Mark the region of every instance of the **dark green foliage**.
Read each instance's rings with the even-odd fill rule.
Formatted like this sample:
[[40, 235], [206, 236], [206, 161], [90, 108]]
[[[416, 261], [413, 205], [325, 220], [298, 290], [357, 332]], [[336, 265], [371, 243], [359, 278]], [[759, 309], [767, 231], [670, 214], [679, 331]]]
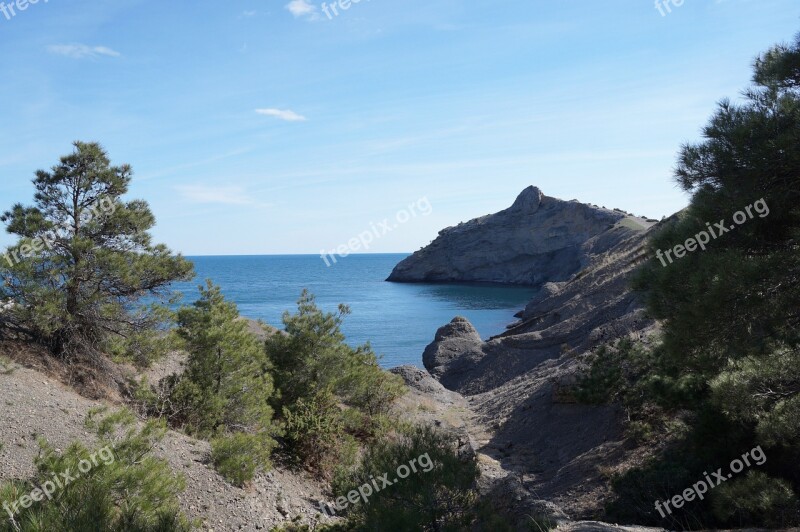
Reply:
[[[624, 474], [613, 478], [614, 497], [608, 504], [606, 510], [607, 517], [615, 522], [626, 523], [635, 523], [639, 525], [661, 526], [670, 529], [684, 530], [701, 527], [702, 523], [712, 521], [712, 516], [709, 509], [695, 502], [690, 503], [678, 512], [663, 518], [656, 509], [654, 502], [668, 500], [681, 493], [699, 479], [702, 479], [702, 468], [710, 466], [698, 462], [696, 458], [675, 450], [670, 450], [662, 456]], [[694, 473], [699, 467], [700, 473]]]
[[283, 414], [286, 448], [297, 461], [324, 477], [328, 476], [345, 458], [346, 450], [354, 444], [345, 432], [342, 409], [331, 393], [322, 392], [309, 399], [299, 399], [292, 407], [283, 407]]
[[712, 505], [714, 513], [720, 522], [732, 527], [743, 527], [757, 522], [771, 528], [781, 528], [796, 525], [800, 510], [797, 496], [787, 481], [776, 479], [757, 471], [752, 471], [745, 477], [724, 484], [712, 493]]
[[143, 296], [164, 295], [171, 281], [191, 279], [192, 265], [180, 256], [174, 256], [164, 245], [154, 245], [148, 232], [156, 222], [146, 202], [139, 200], [124, 202], [121, 197], [127, 193], [133, 171], [128, 165], [113, 167], [103, 149], [98, 144], [75, 142], [75, 152], [66, 156], [50, 171], [38, 171], [33, 181], [36, 190], [34, 206], [15, 205], [0, 218], [7, 226], [8, 232], [19, 236], [19, 241], [0, 262], [0, 275], [5, 281], [0, 288], [0, 301], [13, 300], [16, 304], [2, 315], [2, 327], [17, 334], [25, 334], [49, 346], [55, 354], [94, 353], [108, 341], [128, 337], [150, 328], [159, 319], [148, 312], [130, 312]]
[[192, 433], [207, 436], [215, 433], [222, 428], [231, 431], [241, 431], [255, 426], [270, 427], [273, 412], [268, 402], [274, 391], [273, 381], [269, 373], [269, 363], [258, 338], [249, 331], [246, 321], [241, 319], [235, 304], [225, 301], [220, 289], [209, 282], [205, 288], [200, 288], [201, 298], [191, 307], [182, 308], [178, 313], [178, 335], [184, 342], [189, 355], [186, 370], [174, 389], [173, 398], [181, 407], [173, 419], [177, 420]]
[[274, 397], [273, 403], [279, 408], [286, 426], [285, 446], [287, 451], [307, 467], [327, 477], [336, 464], [347, 465], [352, 461], [354, 437], [365, 443], [380, 435], [387, 425], [385, 419], [393, 402], [407, 391], [401, 379], [380, 369], [377, 357], [368, 345], [353, 348], [347, 345], [340, 326], [349, 309], [343, 305], [334, 313], [323, 312], [316, 305], [313, 297], [305, 290], [298, 302], [298, 314], [284, 314], [285, 334], [275, 334], [266, 340], [266, 352], [272, 364], [276, 382], [280, 383], [280, 393]]
[[272, 450], [274, 446], [274, 440], [262, 432], [251, 434], [238, 432], [230, 434], [224, 434], [211, 440], [212, 452], [211, 458], [216, 470], [231, 483], [242, 486], [253, 479], [257, 470], [269, 466]]
[[404, 387], [400, 378], [382, 371], [378, 363], [378, 359], [368, 344], [354, 349], [347, 344], [341, 329], [342, 321], [351, 312], [347, 306], [340, 305], [337, 313], [325, 313], [317, 307], [313, 296], [304, 290], [298, 303], [298, 313], [294, 315], [284, 314], [285, 335], [273, 335], [267, 341], [266, 346], [268, 355], [273, 363], [276, 381], [281, 383], [280, 405], [293, 405], [298, 399], [314, 397], [319, 391], [330, 391], [342, 399], [346, 404], [371, 414], [386, 413], [395, 399], [404, 393]]
[[270, 454], [276, 443], [273, 437], [279, 432], [273, 421], [273, 410], [269, 402], [274, 392], [269, 362], [260, 341], [248, 329], [247, 322], [241, 318], [235, 305], [225, 300], [220, 290], [209, 281], [205, 288], [200, 287], [201, 298], [192, 306], [179, 309], [177, 334], [189, 354], [185, 372], [178, 377], [167, 377], [155, 390], [145, 382], [136, 392], [136, 398], [142, 403], [149, 414], [166, 417], [173, 426], [181, 428], [190, 434], [212, 440], [212, 461], [223, 476], [240, 485], [252, 479], [257, 470], [270, 468]]
[[156, 304], [139, 310], [149, 316], [150, 327], [140, 330], [131, 331], [125, 336], [116, 335], [109, 337], [105, 345], [104, 349], [111, 358], [123, 362], [128, 361], [141, 368], [146, 368], [169, 354], [181, 348], [181, 343], [173, 328], [175, 321], [175, 314], [167, 307]]
[[0, 500], [10, 502], [53, 480], [53, 475], [70, 472], [68, 476], [77, 476], [82, 459], [93, 465], [88, 471], [80, 473], [76, 480], [52, 491], [52, 501], [46, 498], [27, 509], [22, 509], [12, 522], [5, 513], [0, 519], [0, 532], [49, 532], [57, 530], [80, 532], [114, 531], [123, 532], [166, 532], [191, 530], [190, 522], [179, 513], [177, 496], [184, 489], [184, 481], [173, 474], [166, 462], [151, 456], [151, 449], [163, 438], [165, 427], [154, 420], [139, 428], [135, 426], [135, 416], [124, 410], [96, 420], [97, 413], [91, 414], [90, 425], [101, 435], [101, 443], [92, 451], [76, 442], [63, 452], [58, 452], [45, 442], [41, 442], [42, 452], [36, 461], [37, 477], [29, 482], [13, 482], [0, 486]]
[[[754, 214], [732, 230], [711, 240], [706, 249], [694, 251], [664, 267], [656, 258], [643, 271], [636, 286], [646, 291], [652, 315], [663, 321], [663, 343], [653, 351], [653, 363], [639, 381], [646, 393], [641, 404], [656, 403], [665, 413], [687, 420], [690, 430], [666, 452], [644, 467], [630, 472], [615, 481], [616, 497], [610, 512], [615, 518], [678, 528], [725, 526], [783, 526], [800, 524], [795, 504], [800, 487], [800, 327], [800, 247], [800, 56], [800, 36], [793, 45], [776, 47], [755, 61], [754, 87], [745, 93], [746, 101], [739, 105], [724, 100], [704, 130], [704, 142], [683, 147], [676, 172], [677, 181], [693, 195], [689, 208], [667, 223], [651, 242], [651, 253], [672, 248], [723, 220], [730, 227], [735, 213], [751, 207]], [[675, 514], [669, 524], [654, 514], [653, 501], [677, 494], [706, 471], [723, 465], [757, 445], [762, 445], [770, 460], [744, 477], [716, 488], [712, 498], [693, 503]]]
[[390, 481], [397, 478], [396, 468], [426, 455], [426, 459], [407, 479], [400, 479], [393, 485], [375, 493], [369, 498], [367, 504], [359, 503], [348, 509], [349, 526], [354, 530], [407, 530], [421, 531], [466, 530], [475, 518], [476, 498], [475, 484], [479, 474], [477, 464], [472, 460], [464, 460], [457, 455], [451, 440], [429, 427], [417, 426], [397, 438], [380, 440], [367, 447], [361, 466], [347, 474], [339, 476], [334, 483], [334, 495], [341, 496], [388, 473]]
[[629, 402], [637, 400], [634, 396], [640, 391], [634, 388], [636, 384], [648, 370], [651, 359], [651, 355], [645, 349], [628, 338], [623, 338], [613, 346], [602, 346], [588, 359], [589, 371], [579, 379], [575, 392], [575, 396], [580, 402], [588, 404], [602, 404], [617, 401]]

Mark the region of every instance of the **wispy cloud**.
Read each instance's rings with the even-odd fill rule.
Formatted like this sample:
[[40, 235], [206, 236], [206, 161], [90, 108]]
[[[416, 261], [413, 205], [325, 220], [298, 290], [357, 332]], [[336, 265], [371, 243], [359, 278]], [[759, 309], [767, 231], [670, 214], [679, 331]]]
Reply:
[[272, 108], [264, 108], [262, 109], [256, 109], [256, 113], [261, 115], [273, 117], [286, 121], [293, 122], [308, 120], [305, 117], [291, 110], [283, 110]]
[[241, 16], [244, 18], [251, 18], [255, 16], [256, 16], [257, 12], [256, 10], [251, 10], [249, 11], [244, 11]]
[[308, 0], [292, 0], [284, 7], [288, 10], [297, 18], [306, 18], [310, 20], [316, 20], [318, 17], [317, 6], [308, 2]]
[[199, 185], [187, 185], [185, 186], [176, 186], [175, 189], [181, 194], [183, 198], [193, 203], [212, 204], [239, 205], [245, 205], [253, 203], [252, 199], [248, 196], [244, 188], [237, 186], [223, 186], [223, 187]]
[[55, 45], [51, 45], [47, 47], [48, 51], [52, 53], [76, 59], [88, 58], [92, 58], [100, 56], [115, 57], [121, 57], [120, 53], [110, 48], [103, 46], [90, 46], [83, 44], [59, 44]]

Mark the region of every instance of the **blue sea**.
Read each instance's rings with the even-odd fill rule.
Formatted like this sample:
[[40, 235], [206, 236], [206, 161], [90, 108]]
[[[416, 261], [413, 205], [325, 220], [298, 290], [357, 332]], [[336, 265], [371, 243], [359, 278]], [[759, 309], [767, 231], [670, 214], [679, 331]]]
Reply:
[[383, 356], [382, 365], [388, 368], [406, 364], [421, 366], [423, 349], [433, 340], [437, 329], [458, 315], [468, 317], [484, 339], [502, 332], [514, 319], [513, 315], [524, 307], [534, 293], [533, 288], [486, 285], [430, 284], [401, 284], [384, 282], [392, 268], [408, 254], [364, 254], [338, 258], [338, 262], [328, 267], [318, 255], [188, 257], [194, 262], [197, 278], [191, 283], [176, 283], [175, 288], [184, 294], [184, 303], [191, 303], [198, 298], [197, 286], [208, 278], [221, 287], [225, 297], [236, 303], [243, 316], [263, 320], [274, 327], [283, 328], [281, 317], [285, 311], [295, 312], [297, 298], [305, 287], [316, 296], [318, 306], [327, 311], [335, 311], [341, 302], [350, 306], [352, 312], [342, 328], [352, 346], [369, 341], [376, 352]]

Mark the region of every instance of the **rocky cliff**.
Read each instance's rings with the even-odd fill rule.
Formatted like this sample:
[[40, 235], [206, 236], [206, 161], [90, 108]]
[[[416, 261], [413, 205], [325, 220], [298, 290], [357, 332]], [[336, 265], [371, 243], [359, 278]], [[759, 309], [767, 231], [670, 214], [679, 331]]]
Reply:
[[[459, 316], [440, 328], [422, 356], [425, 367], [445, 387], [462, 395], [467, 402], [470, 422], [466, 427], [485, 477], [493, 480], [484, 493], [496, 501], [510, 499], [508, 511], [543, 516], [558, 522], [597, 518], [608, 495], [608, 481], [601, 473], [623, 469], [626, 463], [636, 459], [625, 444], [619, 407], [578, 405], [571, 394], [578, 375], [586, 366], [586, 356], [603, 345], [625, 336], [646, 342], [658, 326], [645, 315], [643, 300], [629, 287], [633, 274], [646, 257], [646, 243], [655, 221], [546, 197], [534, 188], [526, 189], [510, 209], [443, 232], [437, 242], [400, 264], [392, 276], [415, 276], [417, 281], [439, 277], [448, 256], [459, 265], [448, 270], [449, 280], [485, 280], [517, 282], [524, 278], [541, 285], [539, 292], [519, 315], [519, 321], [494, 338], [483, 341], [468, 320]], [[490, 272], [477, 279], [464, 277], [463, 261], [482, 265], [479, 271]], [[514, 247], [503, 250], [488, 241], [492, 239]], [[472, 238], [481, 239], [481, 244], [467, 240]]]
[[527, 285], [539, 285], [548, 281], [564, 281], [589, 264], [593, 257], [606, 251], [625, 238], [649, 225], [646, 220], [634, 217], [618, 210], [611, 210], [573, 201], [566, 201], [546, 196], [537, 188], [532, 186], [525, 189], [508, 209], [442, 230], [431, 244], [404, 260], [395, 267], [388, 280], [398, 282], [490, 282]]

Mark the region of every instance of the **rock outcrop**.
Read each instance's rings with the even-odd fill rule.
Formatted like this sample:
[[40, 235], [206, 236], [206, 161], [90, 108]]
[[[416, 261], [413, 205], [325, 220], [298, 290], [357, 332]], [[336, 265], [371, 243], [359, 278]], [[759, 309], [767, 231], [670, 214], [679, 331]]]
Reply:
[[593, 257], [605, 251], [626, 237], [649, 226], [648, 222], [620, 211], [601, 208], [575, 201], [565, 201], [546, 196], [537, 188], [532, 186], [525, 189], [508, 209], [442, 230], [431, 244], [402, 261], [395, 268], [387, 280], [397, 282], [489, 282], [526, 285], [539, 285], [548, 281], [564, 281], [589, 264]]
[[477, 362], [483, 357], [482, 346], [483, 342], [478, 332], [466, 318], [456, 317], [448, 324], [442, 327], [437, 331], [434, 342], [427, 347], [423, 354], [423, 364], [431, 375], [439, 379], [446, 377], [442, 384], [455, 388], [457, 383], [456, 375], [470, 372]]
[[[544, 499], [574, 519], [591, 519], [602, 515], [602, 503], [608, 495], [608, 482], [599, 472], [613, 470], [628, 459], [619, 406], [578, 405], [572, 395], [578, 374], [585, 368], [585, 356], [601, 346], [627, 335], [646, 342], [658, 325], [645, 316], [643, 300], [629, 287], [634, 273], [646, 258], [646, 243], [654, 222], [542, 196], [537, 189], [527, 189], [508, 211], [465, 224], [464, 234], [454, 237], [451, 230], [444, 231], [438, 242], [397, 266], [397, 271], [418, 273], [448, 257], [457, 257], [458, 246], [464, 245], [470, 261], [487, 265], [502, 254], [501, 268], [533, 262], [537, 269], [528, 271], [539, 285], [539, 292], [519, 314], [519, 321], [497, 336], [483, 342], [467, 319], [458, 317], [440, 329], [422, 357], [426, 369], [447, 388], [465, 396], [472, 414], [468, 433], [473, 437], [486, 484], [485, 495], [494, 501], [513, 500], [507, 510], [534, 515], [549, 514], [551, 519], [562, 523], [563, 516], [540, 506]], [[527, 235], [536, 242], [522, 243], [515, 227], [499, 230], [496, 216], [527, 224]], [[487, 244], [488, 233], [499, 242], [515, 242], [515, 249], [505, 254]], [[482, 238], [483, 260], [476, 254], [481, 245], [462, 243], [461, 238]], [[611, 530], [598, 522], [586, 530]], [[562, 236], [559, 232], [575, 229], [578, 236]], [[530, 253], [532, 248], [549, 250], [549, 255]], [[547, 235], [559, 235], [557, 241], [547, 241]], [[501, 280], [497, 277], [473, 280]], [[494, 227], [491, 234], [484, 226]], [[523, 259], [512, 254], [524, 253]]]

